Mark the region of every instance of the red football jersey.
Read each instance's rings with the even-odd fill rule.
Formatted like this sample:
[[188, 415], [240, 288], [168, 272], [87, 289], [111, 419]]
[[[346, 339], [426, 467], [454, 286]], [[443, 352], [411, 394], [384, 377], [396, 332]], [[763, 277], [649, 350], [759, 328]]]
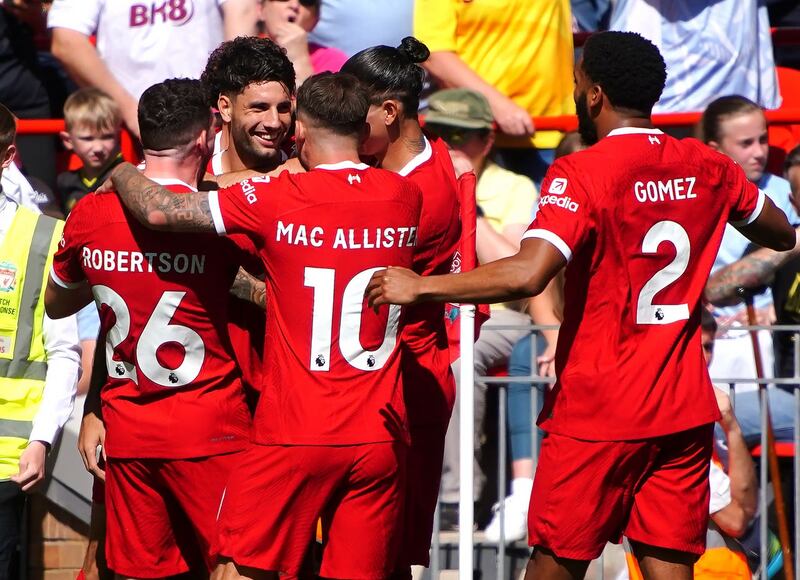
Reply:
[[674, 433], [717, 420], [719, 414], [701, 349], [700, 332], [701, 297], [727, 221], [734, 223], [755, 219], [763, 206], [764, 196], [733, 161], [693, 139], [676, 140], [657, 130], [627, 128], [616, 130], [589, 149], [558, 160], [551, 166], [542, 185], [538, 213], [524, 237], [540, 237], [554, 244], [567, 258], [564, 319], [559, 336], [556, 359], [557, 383], [547, 397], [538, 423], [547, 431], [587, 440], [630, 440]]
[[[175, 234], [150, 231], [126, 215], [116, 195], [90, 195], [82, 199], [71, 212], [53, 266], [53, 280], [67, 287], [88, 279], [100, 311], [101, 326], [107, 337], [106, 356], [109, 376], [102, 392], [102, 413], [107, 426], [106, 451], [110, 457], [178, 459], [213, 455], [243, 449], [250, 437], [250, 419], [238, 370], [233, 360], [227, 333], [227, 301], [219, 299], [227, 294], [240, 263], [238, 249], [232, 242], [207, 234]], [[162, 183], [175, 192], [191, 191], [188, 185]]]
[[262, 389], [254, 421], [254, 441], [263, 444], [354, 444], [407, 439], [407, 423], [401, 383], [398, 341], [401, 309], [396, 306], [380, 308], [377, 313], [365, 305], [364, 292], [373, 272], [389, 265], [412, 267], [422, 195], [416, 186], [394, 173], [344, 161], [295, 175], [285, 172], [276, 178], [254, 178], [208, 195], [218, 234], [246, 233], [259, 249], [267, 274], [267, 318]]
[[[407, 309], [403, 334], [403, 347], [408, 351], [404, 356], [404, 388], [410, 424], [448, 424], [455, 398], [455, 381], [451, 370], [447, 336], [445, 328], [445, 304], [432, 302], [412, 306]], [[446, 144], [442, 140], [431, 141], [425, 140], [425, 149], [402, 169], [398, 173], [418, 185], [423, 195], [419, 231], [415, 256], [416, 269], [424, 275], [450, 274], [459, 246], [461, 229], [457, 183], [453, 166]]]

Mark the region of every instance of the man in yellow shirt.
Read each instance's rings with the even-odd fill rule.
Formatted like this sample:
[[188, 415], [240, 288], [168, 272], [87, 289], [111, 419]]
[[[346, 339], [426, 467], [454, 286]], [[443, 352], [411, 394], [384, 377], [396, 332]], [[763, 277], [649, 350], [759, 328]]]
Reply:
[[494, 119], [502, 133], [497, 140], [499, 160], [506, 168], [527, 175], [539, 184], [560, 138], [559, 132], [547, 131], [536, 132], [530, 117], [574, 114], [572, 94], [573, 49], [569, 0], [415, 0], [414, 15], [414, 35], [428, 46], [432, 54], [424, 65], [440, 88], [466, 88], [481, 92], [489, 102]]

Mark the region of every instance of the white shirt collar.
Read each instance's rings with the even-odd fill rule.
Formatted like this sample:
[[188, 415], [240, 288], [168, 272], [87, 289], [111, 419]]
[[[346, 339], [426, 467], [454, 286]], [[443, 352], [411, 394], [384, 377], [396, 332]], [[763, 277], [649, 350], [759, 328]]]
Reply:
[[328, 164], [321, 164], [314, 167], [314, 169], [332, 170], [351, 169], [365, 170], [369, 168], [369, 165], [362, 163], [355, 163], [351, 161], [343, 161], [338, 163]]
[[177, 185], [184, 186], [190, 189], [192, 191], [196, 193], [197, 189], [179, 179], [167, 178], [149, 178], [153, 181], [163, 186]]
[[656, 135], [663, 134], [663, 131], [656, 129], [652, 129], [632, 127], [620, 127], [609, 132], [607, 136], [628, 135], [635, 134], [639, 134]]
[[404, 177], [408, 176], [411, 172], [431, 158], [432, 154], [432, 148], [427, 138], [423, 137], [425, 146], [422, 152], [410, 160], [403, 168], [398, 171], [398, 174]]

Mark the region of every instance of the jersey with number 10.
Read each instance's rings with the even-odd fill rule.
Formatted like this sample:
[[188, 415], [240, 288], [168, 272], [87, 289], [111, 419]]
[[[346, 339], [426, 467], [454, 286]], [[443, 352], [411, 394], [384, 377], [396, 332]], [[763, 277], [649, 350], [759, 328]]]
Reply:
[[408, 439], [408, 426], [401, 384], [399, 339], [401, 308], [382, 306], [377, 312], [367, 306], [363, 295], [374, 271], [391, 265], [412, 267], [421, 207], [421, 192], [416, 185], [394, 173], [347, 161], [332, 165], [322, 165], [309, 172], [292, 175], [286, 171], [276, 178], [254, 178], [208, 195], [218, 234], [247, 234], [259, 250], [267, 275], [267, 312], [262, 389], [254, 420], [254, 441], [259, 444], [298, 445], [346, 445]]
[[632, 440], [674, 433], [715, 421], [719, 415], [700, 344], [701, 297], [726, 224], [748, 223], [759, 216], [765, 197], [736, 164], [693, 139], [676, 140], [656, 130], [618, 129], [589, 149], [555, 161], [542, 185], [538, 214], [524, 237], [545, 239], [557, 247], [567, 259], [564, 316], [556, 355], [557, 384], [548, 395], [538, 423], [547, 431], [585, 440]]
[[[221, 240], [212, 234], [176, 234], [150, 231], [126, 214], [116, 195], [87, 195], [73, 209], [66, 224], [61, 245], [53, 260], [53, 280], [67, 287], [88, 279], [100, 311], [101, 329], [106, 335], [107, 381], [102, 391], [103, 419], [107, 426], [106, 451], [110, 457], [178, 459], [208, 456], [243, 449], [250, 437], [250, 419], [238, 370], [233, 360], [227, 333], [227, 295], [240, 262], [240, 251], [228, 240]], [[162, 183], [175, 192], [191, 192], [188, 185]]]

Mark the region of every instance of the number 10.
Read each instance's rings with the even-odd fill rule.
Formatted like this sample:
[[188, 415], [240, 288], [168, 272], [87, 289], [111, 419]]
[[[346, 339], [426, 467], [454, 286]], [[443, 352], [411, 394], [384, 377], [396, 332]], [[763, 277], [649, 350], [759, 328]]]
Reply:
[[[371, 351], [364, 348], [360, 340], [364, 294], [372, 274], [383, 268], [372, 268], [356, 274], [346, 285], [342, 298], [342, 307], [339, 332], [339, 347], [344, 360], [355, 368], [365, 371], [374, 371], [383, 367], [396, 346], [401, 306], [391, 305], [382, 344], [376, 349]], [[330, 371], [335, 273], [334, 269], [305, 267], [304, 286], [313, 288], [314, 292], [311, 345], [309, 367], [313, 371]]]

